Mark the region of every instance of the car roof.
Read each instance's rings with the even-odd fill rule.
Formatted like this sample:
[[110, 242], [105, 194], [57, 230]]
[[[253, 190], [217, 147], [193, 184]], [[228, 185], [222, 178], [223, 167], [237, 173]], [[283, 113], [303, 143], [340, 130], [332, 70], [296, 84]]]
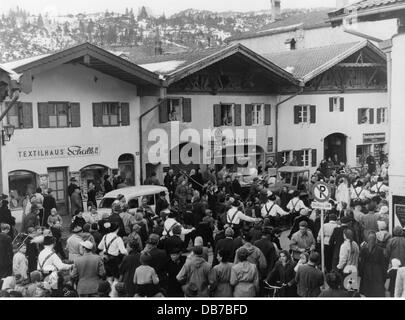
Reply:
[[278, 169], [278, 172], [302, 172], [309, 171], [309, 169], [306, 169], [302, 167], [292, 166], [284, 166], [286, 167], [282, 167]]
[[141, 185], [143, 186], [127, 187], [115, 190], [112, 191], [106, 194], [105, 194], [103, 198], [116, 198], [117, 196], [121, 194], [122, 195], [126, 198], [135, 197], [159, 193], [163, 191], [167, 193], [168, 192], [167, 188], [162, 186], [148, 185]]

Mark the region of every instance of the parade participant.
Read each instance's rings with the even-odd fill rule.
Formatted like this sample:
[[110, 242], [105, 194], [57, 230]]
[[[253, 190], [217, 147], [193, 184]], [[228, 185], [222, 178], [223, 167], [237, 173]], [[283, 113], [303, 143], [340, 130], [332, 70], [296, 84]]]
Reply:
[[80, 235], [81, 231], [82, 233], [82, 228], [79, 226], [75, 226], [73, 230], [72, 229], [73, 234], [67, 239], [66, 244], [66, 249], [68, 253], [68, 257], [69, 261], [74, 262], [77, 257], [81, 256], [81, 247], [82, 249], [81, 243], [83, 239]]
[[312, 233], [308, 228], [308, 223], [305, 221], [301, 221], [299, 225], [299, 231], [293, 234], [291, 238], [290, 248], [293, 253], [293, 259], [298, 261], [301, 253], [307, 252], [308, 253], [315, 250], [315, 240]]
[[263, 274], [266, 277], [273, 268], [275, 264], [278, 259], [278, 256], [276, 252], [276, 248], [273, 242], [271, 241], [272, 231], [270, 227], [263, 227], [261, 231], [261, 239], [254, 242], [254, 246], [255, 246], [260, 249], [264, 256], [266, 260], [266, 268]]
[[158, 286], [159, 282], [159, 278], [155, 270], [151, 265], [152, 258], [149, 253], [143, 253], [140, 258], [141, 265], [136, 268], [133, 281], [135, 285], [135, 297], [156, 297], [159, 293], [159, 288]]
[[182, 248], [172, 248], [169, 253], [170, 257], [167, 267], [168, 284], [167, 295], [169, 297], [181, 297], [184, 295], [181, 284], [179, 282], [176, 277], [186, 262], [186, 257], [182, 255]]
[[259, 273], [260, 278], [262, 278], [266, 275], [267, 265], [266, 259], [261, 250], [257, 247], [251, 244], [251, 237], [249, 233], [245, 232], [242, 236], [243, 245], [238, 249], [237, 248], [235, 257], [234, 261], [234, 264], [237, 264], [239, 262], [238, 257], [238, 252], [242, 250], [246, 250], [248, 252], [247, 261], [256, 265]]
[[342, 298], [346, 298], [350, 297], [350, 296], [349, 292], [343, 289], [342, 288], [342, 278], [340, 274], [336, 272], [334, 272], [326, 274], [325, 279], [328, 286], [328, 289], [325, 290], [320, 293], [319, 297], [322, 298], [336, 298], [340, 297]]
[[297, 290], [295, 282], [295, 272], [294, 270], [295, 264], [292, 260], [291, 256], [288, 251], [282, 250], [279, 254], [279, 260], [275, 264], [273, 269], [269, 273], [267, 278], [267, 282], [271, 285], [281, 287], [281, 289], [279, 292], [279, 297], [297, 297]]
[[293, 218], [297, 217], [302, 209], [307, 209], [307, 208], [304, 203], [299, 197], [300, 194], [299, 191], [294, 191], [292, 195], [293, 195], [293, 198], [288, 202], [287, 207], [288, 212], [290, 213], [292, 218]]
[[357, 200], [364, 201], [372, 198], [372, 196], [369, 191], [365, 188], [363, 183], [362, 181], [358, 181], [356, 185], [356, 187], [352, 187], [351, 192], [351, 199], [353, 200]]
[[[333, 233], [334, 229], [338, 227], [336, 215], [330, 213], [329, 218], [329, 222], [324, 224], [323, 232], [324, 236], [324, 247], [325, 263], [325, 267], [328, 272], [332, 270], [332, 266], [333, 248], [330, 244], [330, 239]], [[319, 245], [321, 241], [321, 232], [319, 232], [318, 234], [317, 241]]]
[[0, 226], [0, 279], [2, 279], [12, 275], [13, 267], [13, 253], [12, 240], [8, 234], [10, 231], [10, 225], [3, 223]]
[[281, 216], [286, 216], [289, 214], [281, 208], [276, 202], [276, 197], [273, 193], [269, 192], [267, 198], [268, 200], [263, 207], [261, 211], [261, 215], [263, 219], [268, 218], [270, 219], [271, 223], [274, 227], [278, 226], [279, 222]]
[[209, 297], [208, 283], [209, 285], [209, 275], [211, 267], [206, 260], [202, 257], [203, 251], [202, 247], [194, 247], [192, 251], [192, 255], [190, 259], [188, 259], [178, 274], [176, 278], [183, 286], [184, 293], [188, 284], [193, 283], [197, 286], [198, 290], [198, 297]]
[[193, 227], [190, 229], [185, 229], [176, 219], [177, 214], [173, 211], [168, 210], [170, 209], [164, 209], [166, 210], [164, 211], [168, 213], [168, 218], [165, 220], [164, 225], [163, 235], [164, 237], [169, 236], [173, 236], [173, 229], [176, 225], [181, 227], [181, 233], [182, 235], [186, 235], [194, 231], [196, 229]]
[[249, 252], [245, 247], [237, 252], [235, 258], [238, 262], [232, 266], [231, 271], [230, 284], [234, 287], [233, 296], [236, 297], [256, 297], [260, 290], [259, 273], [256, 264], [252, 263], [248, 261]]
[[18, 250], [14, 255], [12, 263], [13, 267], [13, 274], [16, 278], [16, 276], [20, 276], [23, 281], [27, 280], [28, 278], [28, 260], [26, 256], [26, 245], [23, 243], [18, 249]]
[[295, 280], [297, 284], [297, 292], [298, 296], [303, 297], [318, 297], [321, 292], [320, 288], [324, 283], [324, 277], [322, 272], [317, 267], [320, 257], [317, 252], [312, 252], [309, 257], [309, 261], [306, 265], [302, 265], [298, 270], [295, 277]]
[[125, 291], [126, 291], [128, 297], [134, 297], [136, 291], [136, 287], [133, 280], [135, 274], [136, 268], [140, 266], [140, 256], [141, 248], [137, 241], [130, 240], [127, 244], [127, 250], [129, 254], [123, 258], [123, 260], [119, 267], [120, 282], [123, 282]]
[[231, 208], [227, 211], [226, 216], [227, 223], [231, 226], [234, 231], [235, 235], [239, 235], [240, 226], [240, 222], [241, 220], [249, 222], [256, 222], [262, 220], [258, 218], [252, 218], [246, 215], [239, 210], [240, 204], [241, 203], [237, 200], [232, 203]]
[[233, 266], [230, 259], [230, 252], [220, 250], [217, 254], [217, 259], [219, 262], [219, 264], [212, 268], [209, 276], [210, 288], [211, 296], [216, 297], [233, 297], [233, 289], [230, 283], [231, 274], [231, 270]]
[[109, 223], [109, 233], [104, 236], [98, 246], [98, 248], [102, 253], [107, 277], [112, 284], [113, 278], [118, 279], [119, 277], [119, 265], [122, 261], [122, 257], [128, 254], [123, 242], [122, 237], [118, 236], [119, 228], [117, 224], [113, 223]]
[[360, 288], [360, 293], [368, 297], [385, 297], [385, 290], [384, 286], [386, 278], [386, 271], [387, 269], [384, 255], [382, 249], [376, 245], [376, 235], [374, 231], [369, 231], [367, 239], [367, 245], [362, 248], [360, 253], [359, 276], [361, 277]]
[[339, 262], [337, 266], [337, 270], [346, 275], [350, 272], [345, 271], [353, 266], [357, 269], [358, 268], [359, 254], [359, 247], [357, 243], [353, 240], [354, 234], [353, 236], [353, 231], [349, 229], [345, 229], [343, 233], [344, 237], [344, 241], [340, 248], [339, 258]]
[[80, 297], [89, 297], [96, 296], [98, 289], [98, 284], [100, 280], [105, 276], [105, 272], [104, 265], [102, 258], [98, 255], [93, 254], [94, 244], [89, 241], [85, 241], [80, 243], [84, 251], [83, 255], [75, 259], [73, 267], [71, 274], [72, 279], [77, 280], [77, 292]]
[[388, 194], [390, 189], [389, 188], [389, 187], [384, 184], [384, 178], [380, 176], [379, 178], [378, 176], [377, 183], [373, 186], [371, 187], [370, 191], [374, 194], [379, 196], [382, 193]]
[[49, 275], [49, 271], [53, 272], [56, 271], [70, 270], [72, 267], [72, 265], [63, 263], [59, 256], [54, 252], [54, 248], [55, 240], [52, 236], [45, 236], [43, 244], [44, 248], [39, 254], [38, 259], [37, 270]]
[[169, 254], [176, 248], [181, 249], [182, 251], [186, 250], [185, 245], [185, 244], [181, 238], [182, 227], [178, 223], [178, 225], [173, 226], [172, 233], [174, 235], [167, 237], [164, 241], [164, 248], [168, 255]]

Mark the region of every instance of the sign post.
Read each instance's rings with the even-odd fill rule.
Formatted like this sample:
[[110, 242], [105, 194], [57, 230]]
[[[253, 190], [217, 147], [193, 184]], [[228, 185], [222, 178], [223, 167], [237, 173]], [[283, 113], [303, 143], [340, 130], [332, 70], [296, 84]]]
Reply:
[[331, 189], [328, 184], [323, 182], [319, 182], [314, 185], [313, 190], [313, 194], [316, 201], [312, 203], [312, 209], [321, 209], [321, 224], [320, 228], [321, 236], [321, 265], [323, 274], [325, 274], [325, 265], [324, 242], [324, 210], [330, 210], [332, 206], [328, 201], [329, 201], [331, 194]]

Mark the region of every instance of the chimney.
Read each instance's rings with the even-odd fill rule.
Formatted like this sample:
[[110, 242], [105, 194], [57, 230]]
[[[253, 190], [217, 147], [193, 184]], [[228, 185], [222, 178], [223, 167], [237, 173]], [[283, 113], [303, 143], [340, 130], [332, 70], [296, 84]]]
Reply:
[[271, 0], [271, 13], [272, 21], [273, 21], [277, 20], [280, 16], [281, 12], [281, 0]]
[[340, 9], [348, 5], [349, 3], [349, 1], [347, 0], [336, 0], [336, 9]]

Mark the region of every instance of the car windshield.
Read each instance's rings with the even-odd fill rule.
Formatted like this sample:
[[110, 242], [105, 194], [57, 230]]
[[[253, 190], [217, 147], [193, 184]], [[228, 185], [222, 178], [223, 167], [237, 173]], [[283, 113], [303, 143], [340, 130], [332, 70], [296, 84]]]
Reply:
[[116, 199], [117, 198], [103, 198], [100, 203], [99, 208], [111, 208], [111, 207], [113, 203]]

